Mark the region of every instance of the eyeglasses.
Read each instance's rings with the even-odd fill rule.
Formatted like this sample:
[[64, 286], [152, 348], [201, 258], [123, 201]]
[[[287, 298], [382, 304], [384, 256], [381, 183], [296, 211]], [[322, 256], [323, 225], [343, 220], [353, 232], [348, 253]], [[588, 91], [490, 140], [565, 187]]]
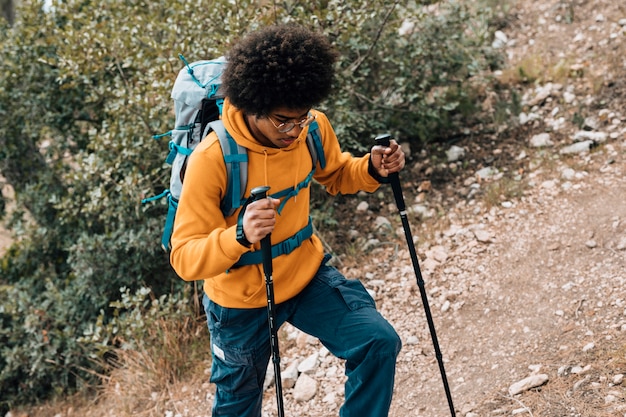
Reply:
[[315, 120], [317, 115], [313, 113], [309, 113], [306, 117], [301, 120], [297, 122], [292, 121], [288, 121], [277, 124], [276, 125], [269, 115], [267, 116], [270, 121], [275, 128], [281, 133], [286, 133], [290, 131], [297, 125], [302, 129], [310, 125]]

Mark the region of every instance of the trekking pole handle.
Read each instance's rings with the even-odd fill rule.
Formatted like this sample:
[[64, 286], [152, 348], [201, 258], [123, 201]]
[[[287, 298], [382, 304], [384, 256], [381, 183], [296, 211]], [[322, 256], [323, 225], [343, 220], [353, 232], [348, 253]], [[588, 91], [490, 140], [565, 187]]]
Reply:
[[386, 133], [388, 134], [384, 134], [378, 135], [375, 139], [375, 144], [380, 146], [389, 147], [390, 145], [390, 141], [392, 137], [391, 134]]
[[267, 193], [271, 187], [267, 186], [259, 186], [257, 187], [256, 187], [251, 190], [251, 194], [253, 198], [253, 202], [267, 197]]
[[[402, 213], [405, 209], [405, 204], [401, 187], [399, 179], [399, 174], [396, 172], [389, 174], [388, 178], [393, 191], [394, 197], [398, 208]], [[388, 133], [384, 133], [375, 137], [375, 144], [379, 146], [388, 147], [390, 146], [390, 140], [392, 139], [392, 135]]]

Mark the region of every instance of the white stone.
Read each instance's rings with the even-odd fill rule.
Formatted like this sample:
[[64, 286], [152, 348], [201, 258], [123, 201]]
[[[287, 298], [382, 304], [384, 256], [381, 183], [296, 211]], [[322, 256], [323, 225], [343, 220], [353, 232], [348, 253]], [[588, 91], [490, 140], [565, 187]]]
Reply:
[[414, 32], [415, 26], [415, 22], [410, 20], [404, 20], [398, 30], [398, 34], [401, 36], [405, 36], [409, 35]]
[[465, 156], [465, 149], [461, 147], [454, 145], [453, 144], [446, 152], [446, 154], [448, 162], [455, 162], [461, 159]]
[[593, 141], [591, 140], [586, 140], [586, 141], [575, 143], [571, 145], [565, 147], [560, 150], [561, 155], [562, 154], [572, 154], [581, 153], [589, 151], [592, 145], [593, 145]]
[[576, 172], [574, 169], [570, 168], [567, 168], [562, 171], [561, 176], [564, 179], [570, 181], [574, 179], [575, 177]]
[[[287, 368], [282, 371], [281, 370], [282, 386], [288, 389], [294, 387], [296, 382], [298, 378], [298, 363], [296, 360], [287, 367]], [[272, 364], [272, 371], [273, 369], [273, 364], [270, 360], [270, 364]]]
[[407, 345], [415, 345], [419, 344], [419, 340], [417, 336], [411, 335], [413, 336], [409, 336], [404, 343]]
[[335, 403], [336, 401], [336, 393], [333, 391], [332, 391], [326, 395], [322, 400], [325, 403]]
[[548, 382], [549, 378], [547, 374], [536, 374], [538, 375], [533, 375], [515, 383], [510, 386], [508, 391], [510, 395], [516, 395], [520, 393], [528, 390], [542, 385]]
[[492, 238], [491, 233], [487, 231], [480, 229], [473, 231], [474, 235], [479, 242], [486, 243], [490, 243]]
[[420, 204], [416, 204], [412, 206], [411, 207], [411, 211], [419, 217], [423, 219], [427, 219], [427, 218], [431, 217], [431, 215], [430, 211], [427, 206]]
[[389, 229], [391, 228], [391, 222], [387, 218], [382, 216], [378, 216], [375, 220], [375, 228], [378, 229], [380, 228]]
[[443, 246], [439, 245], [433, 247], [425, 252], [427, 258], [431, 258], [437, 261], [438, 262], [442, 263], [446, 261], [448, 257], [448, 254], [446, 250]]
[[593, 131], [579, 131], [574, 134], [573, 139], [575, 142], [579, 142], [583, 141], [590, 140], [596, 143], [602, 143], [606, 141], [608, 137], [607, 133], [603, 132]]
[[317, 382], [312, 378], [306, 374], [301, 374], [297, 381], [293, 390], [293, 395], [294, 399], [298, 402], [305, 402], [311, 400], [316, 395], [317, 389]]
[[357, 212], [365, 212], [369, 209], [369, 205], [368, 202], [364, 201], [362, 201], [357, 205], [357, 209], [356, 207]]
[[507, 45], [508, 39], [508, 38], [504, 32], [497, 30], [494, 34], [494, 40], [492, 43], [492, 47], [497, 49], [502, 48]]
[[422, 268], [429, 273], [431, 273], [441, 264], [435, 260], [431, 258], [427, 258], [422, 262], [421, 263]]
[[298, 372], [308, 374], [310, 375], [315, 373], [319, 363], [318, 358], [319, 360], [319, 353], [315, 352], [303, 360], [297, 367]]
[[592, 342], [589, 343], [583, 347], [582, 351], [585, 352], [586, 352], [595, 348], [595, 344]]
[[570, 104], [574, 102], [576, 98], [576, 95], [570, 92], [567, 91], [563, 93], [563, 98], [565, 102], [565, 103]]
[[531, 137], [530, 141], [530, 145], [533, 147], [548, 147], [553, 145], [554, 144], [551, 139], [550, 134], [546, 132], [538, 134], [537, 134]]
[[496, 175], [497, 174], [497, 170], [491, 167], [486, 167], [477, 171], [476, 174], [479, 178], [484, 179], [490, 178]]

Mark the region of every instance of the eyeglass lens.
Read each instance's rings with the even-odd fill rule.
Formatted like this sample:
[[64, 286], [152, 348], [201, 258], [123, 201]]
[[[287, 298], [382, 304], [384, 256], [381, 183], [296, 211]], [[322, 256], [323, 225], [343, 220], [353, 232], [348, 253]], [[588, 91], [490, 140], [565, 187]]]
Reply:
[[311, 124], [314, 119], [315, 121], [315, 116], [313, 115], [309, 115], [306, 117], [298, 122], [285, 122], [281, 123], [277, 126], [275, 126], [278, 130], [278, 131], [282, 133], [286, 133], [290, 131], [297, 125], [298, 125], [302, 128], [306, 127]]

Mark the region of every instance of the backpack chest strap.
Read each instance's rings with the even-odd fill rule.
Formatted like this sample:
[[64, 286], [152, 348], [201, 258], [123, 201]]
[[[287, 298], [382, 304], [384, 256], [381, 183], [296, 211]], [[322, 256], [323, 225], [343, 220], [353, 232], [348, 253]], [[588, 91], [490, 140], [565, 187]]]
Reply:
[[308, 187], [314, 175], [315, 169], [313, 168], [304, 180], [297, 184], [295, 187], [291, 187], [283, 190], [271, 195], [271, 197], [279, 199], [284, 197], [283, 201], [280, 204], [277, 209], [277, 213], [280, 215], [285, 205], [290, 198], [294, 197], [303, 189]]
[[[313, 234], [313, 229], [312, 220], [309, 216], [308, 224], [300, 230], [297, 233], [281, 242], [275, 244], [271, 246], [272, 258], [275, 258], [281, 255], [288, 254], [297, 248], [306, 240], [310, 238]], [[242, 255], [238, 261], [232, 267], [238, 267], [246, 265], [261, 264], [262, 262], [262, 251], [258, 250], [253, 252], [248, 252]]]

